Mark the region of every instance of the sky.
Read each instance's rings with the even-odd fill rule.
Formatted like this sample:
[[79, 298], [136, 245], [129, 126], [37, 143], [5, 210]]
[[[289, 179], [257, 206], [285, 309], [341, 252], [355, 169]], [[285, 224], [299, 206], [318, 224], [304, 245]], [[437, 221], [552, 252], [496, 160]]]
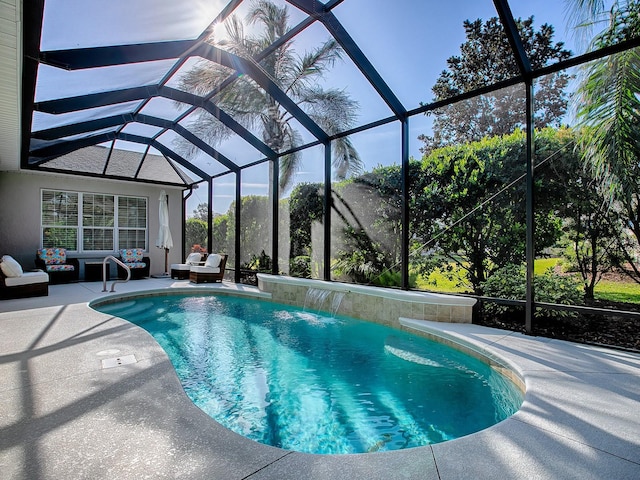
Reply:
[[[460, 46], [465, 40], [463, 21], [489, 18], [496, 15], [492, 0], [344, 0], [333, 12], [408, 111], [432, 99], [431, 88], [446, 65], [446, 58], [459, 53]], [[181, 2], [158, 2], [154, 0], [112, 0], [105, 9], [103, 0], [47, 0], [45, 10], [42, 50], [194, 38], [204, 29], [226, 0], [185, 0]], [[40, 69], [36, 100], [72, 95], [85, 91], [88, 82], [95, 91], [138, 85], [142, 81], [152, 85], [167, 70], [168, 61], [118, 69], [114, 67], [92, 71], [70, 72], [45, 66]], [[357, 126], [393, 115], [391, 111], [351, 61], [345, 57], [321, 81], [324, 88], [344, 89], [360, 105]], [[352, 136], [352, 140], [365, 164], [365, 170], [400, 162], [400, 128], [397, 122]], [[515, 18], [533, 15], [535, 28], [546, 22], [555, 26], [556, 38], [577, 54], [585, 51], [566, 28], [565, 2], [557, 0], [509, 0]], [[322, 182], [323, 153], [321, 148], [316, 147], [304, 153], [301, 167], [295, 182]], [[231, 159], [247, 165], [263, 156], [241, 140], [231, 139], [215, 147]], [[292, 44], [296, 54], [303, 55], [330, 35], [321, 24], [315, 23], [299, 35]], [[225, 212], [235, 196], [235, 176], [226, 175], [214, 182], [214, 211]], [[242, 194], [267, 194], [267, 169], [265, 165], [244, 170]], [[430, 120], [422, 114], [410, 119], [410, 155], [419, 158], [421, 142], [416, 138], [423, 133], [430, 133]], [[34, 117], [34, 130], [43, 124], [62, 124], [92, 112], [81, 112], [68, 117], [50, 118]], [[198, 204], [207, 201], [206, 184], [195, 191], [188, 203], [187, 213], [191, 214]], [[163, 109], [174, 109], [169, 101], [153, 100], [146, 109], [159, 117]], [[198, 166], [214, 173], [221, 170], [212, 159], [200, 159]], [[131, 124], [125, 131], [154, 135], [151, 127]], [[303, 14], [287, 3], [290, 13], [290, 24], [294, 25], [304, 18]], [[241, 17], [245, 15], [249, 2], [245, 1], [235, 12]], [[304, 143], [314, 138], [300, 126]], [[175, 87], [179, 73], [168, 84]], [[217, 28], [216, 35], [223, 35], [223, 29]], [[127, 144], [125, 148], [142, 148]], [[259, 129], [252, 130], [260, 138]]]

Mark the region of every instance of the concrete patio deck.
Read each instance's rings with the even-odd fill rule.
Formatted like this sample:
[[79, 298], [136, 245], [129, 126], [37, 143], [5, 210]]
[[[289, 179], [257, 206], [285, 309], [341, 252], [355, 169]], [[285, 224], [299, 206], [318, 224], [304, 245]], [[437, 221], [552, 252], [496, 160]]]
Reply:
[[[444, 443], [402, 451], [336, 456], [313, 455], [287, 451], [252, 442], [222, 427], [193, 405], [184, 392], [167, 356], [149, 334], [128, 322], [91, 310], [86, 302], [104, 295], [101, 282], [50, 286], [49, 297], [0, 301], [0, 479], [120, 479], [165, 478], [239, 480], [392, 479], [584, 479], [640, 480], [640, 355], [463, 324], [432, 324], [428, 326], [482, 347], [514, 364], [525, 379], [527, 391], [523, 407], [512, 417], [484, 431]], [[190, 287], [188, 282], [165, 279], [148, 279], [117, 285], [117, 293], [160, 288]], [[103, 369], [102, 360], [134, 354], [136, 363]], [[205, 286], [209, 289], [237, 289], [251, 291], [251, 287], [226, 284]]]

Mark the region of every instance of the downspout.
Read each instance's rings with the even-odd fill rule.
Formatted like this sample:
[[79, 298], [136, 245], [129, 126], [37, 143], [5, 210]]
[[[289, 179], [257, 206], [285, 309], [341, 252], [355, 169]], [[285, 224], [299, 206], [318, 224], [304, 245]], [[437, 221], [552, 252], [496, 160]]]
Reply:
[[194, 188], [193, 185], [189, 185], [188, 194], [184, 196], [186, 189], [181, 192], [183, 192], [182, 213], [182, 244], [183, 248], [182, 257], [184, 262], [185, 258], [184, 257], [184, 253], [186, 242], [186, 220], [187, 202], [193, 193]]

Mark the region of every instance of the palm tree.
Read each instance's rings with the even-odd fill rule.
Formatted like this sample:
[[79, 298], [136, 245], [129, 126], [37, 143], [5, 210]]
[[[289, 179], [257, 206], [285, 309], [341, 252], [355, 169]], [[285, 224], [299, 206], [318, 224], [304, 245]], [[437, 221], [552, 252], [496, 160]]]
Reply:
[[[358, 105], [341, 89], [324, 89], [318, 85], [318, 80], [328, 68], [341, 59], [342, 49], [332, 37], [312, 51], [298, 57], [290, 41], [285, 42], [269, 55], [258, 62], [260, 66], [280, 88], [305, 110], [310, 117], [329, 135], [343, 131], [351, 127], [356, 118]], [[288, 151], [302, 143], [300, 134], [294, 127], [292, 116], [248, 76], [237, 76], [231, 81], [234, 72], [219, 64], [204, 61], [197, 64], [180, 79], [181, 89], [203, 96], [214, 90], [219, 89], [212, 101], [247, 128], [261, 131], [263, 142], [277, 153]], [[258, 0], [253, 2], [246, 19], [247, 25], [258, 26], [261, 32], [251, 35], [245, 32], [245, 25], [234, 14], [224, 23], [228, 38], [218, 41], [212, 37], [208, 41], [224, 50], [252, 61], [260, 58], [259, 54], [290, 30], [287, 6], [280, 7], [268, 0]], [[338, 180], [362, 171], [362, 161], [348, 137], [343, 137], [333, 142], [333, 164]], [[191, 127], [196, 135], [214, 145], [233, 133], [212, 115], [202, 114]], [[280, 192], [284, 191], [291, 183], [300, 163], [300, 154], [296, 152], [280, 157]]]
[[[578, 125], [583, 131], [581, 145], [586, 164], [592, 168], [595, 175], [610, 192], [612, 208], [620, 209], [626, 224], [630, 227], [636, 248], [640, 245], [640, 167], [638, 161], [640, 151], [640, 49], [633, 48], [590, 63], [584, 67], [584, 74], [576, 96]], [[636, 37], [640, 34], [640, 2], [629, 0], [615, 0], [610, 10], [605, 10], [603, 0], [574, 0], [573, 20], [577, 25], [590, 28], [605, 21], [604, 29], [593, 37], [590, 47], [594, 50]], [[632, 260], [632, 255], [625, 240], [621, 238], [620, 247], [633, 271], [633, 278], [640, 283], [640, 270]]]

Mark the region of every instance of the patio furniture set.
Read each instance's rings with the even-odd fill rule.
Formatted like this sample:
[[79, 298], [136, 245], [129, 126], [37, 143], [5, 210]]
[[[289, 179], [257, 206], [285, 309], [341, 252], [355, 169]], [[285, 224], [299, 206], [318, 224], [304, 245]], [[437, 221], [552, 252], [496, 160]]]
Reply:
[[[0, 260], [0, 299], [8, 299], [47, 296], [49, 284], [59, 284], [75, 282], [79, 281], [80, 263], [77, 258], [70, 258], [65, 248], [42, 248], [37, 251], [35, 258], [35, 270], [25, 271], [19, 263], [9, 255], [4, 255]], [[143, 249], [123, 249], [119, 251], [120, 260], [131, 269], [131, 279], [141, 279], [149, 276], [150, 266], [150, 258], [143, 255]], [[97, 281], [102, 279], [102, 262], [89, 262], [85, 263], [85, 281]], [[126, 278], [126, 269], [118, 264], [117, 269], [119, 278]]]
[[185, 263], [179, 264], [171, 264], [171, 279], [188, 279], [194, 283], [209, 283], [222, 282], [225, 270], [228, 254], [208, 254], [203, 262], [203, 255], [198, 252], [193, 252], [187, 258]]

